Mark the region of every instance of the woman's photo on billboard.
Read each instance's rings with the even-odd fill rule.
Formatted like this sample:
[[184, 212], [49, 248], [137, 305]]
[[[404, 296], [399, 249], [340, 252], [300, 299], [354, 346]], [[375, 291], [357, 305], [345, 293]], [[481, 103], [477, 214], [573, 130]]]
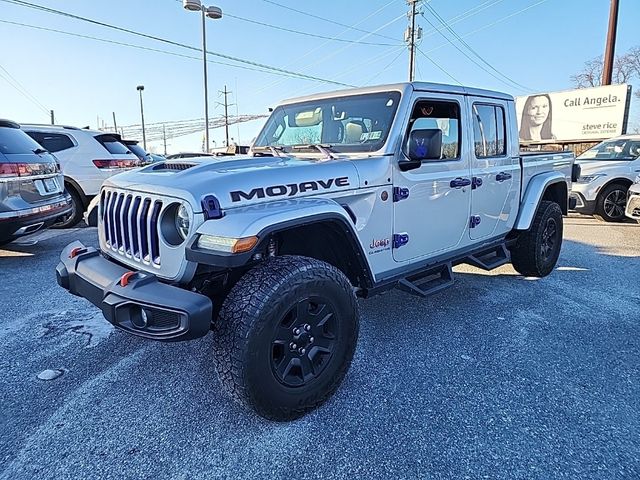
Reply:
[[539, 94], [527, 97], [522, 114], [519, 135], [521, 141], [532, 141], [551, 140], [556, 138], [552, 132], [552, 104], [549, 95], [545, 94]]

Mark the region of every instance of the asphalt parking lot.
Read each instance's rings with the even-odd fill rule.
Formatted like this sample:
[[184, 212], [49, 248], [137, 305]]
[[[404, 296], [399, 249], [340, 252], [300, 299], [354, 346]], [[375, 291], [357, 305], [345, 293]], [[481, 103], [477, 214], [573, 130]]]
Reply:
[[[212, 336], [188, 343], [162, 344], [137, 339], [112, 329], [89, 302], [69, 295], [56, 285], [53, 271], [63, 246], [75, 239], [95, 245], [97, 232], [91, 228], [44, 232], [36, 245], [11, 245], [0, 249], [0, 401], [0, 478], [31, 478], [289, 478], [521, 478], [640, 479], [640, 225], [605, 225], [585, 216], [566, 219], [565, 241], [557, 270], [543, 280], [522, 278], [509, 265], [489, 273], [470, 267], [457, 267], [457, 286], [424, 301], [396, 290], [361, 303], [361, 332], [354, 363], [341, 389], [325, 406], [300, 420], [287, 424], [270, 423], [234, 405], [220, 390], [211, 358]], [[46, 369], [62, 375], [48, 381], [37, 378]]]

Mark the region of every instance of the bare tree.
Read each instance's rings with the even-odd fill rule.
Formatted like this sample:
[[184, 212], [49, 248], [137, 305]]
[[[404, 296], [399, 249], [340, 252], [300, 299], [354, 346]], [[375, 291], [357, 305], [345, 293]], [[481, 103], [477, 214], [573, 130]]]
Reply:
[[[637, 46], [632, 48], [626, 53], [617, 57], [614, 62], [612, 78], [614, 83], [627, 83], [636, 77], [640, 77], [640, 47]], [[601, 86], [603, 67], [603, 58], [600, 56], [585, 62], [583, 69], [578, 73], [569, 77], [577, 88], [583, 88]]]
[[599, 86], [601, 82], [603, 67], [603, 61], [602, 56], [586, 61], [582, 70], [582, 71], [570, 77], [570, 79], [574, 84], [576, 88], [585, 88]]

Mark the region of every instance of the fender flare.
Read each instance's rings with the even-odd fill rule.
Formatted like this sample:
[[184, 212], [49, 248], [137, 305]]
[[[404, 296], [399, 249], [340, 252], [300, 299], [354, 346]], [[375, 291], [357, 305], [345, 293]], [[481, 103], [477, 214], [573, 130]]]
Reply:
[[[347, 209], [333, 200], [324, 198], [304, 198], [277, 201], [226, 210], [224, 217], [205, 221], [196, 231], [196, 235], [188, 243], [186, 252], [187, 260], [214, 266], [229, 268], [240, 267], [248, 263], [256, 252], [262, 251], [271, 235], [297, 227], [318, 223], [332, 223], [339, 226], [349, 240], [360, 267], [369, 281], [373, 279], [371, 267], [368, 261], [363, 247], [359, 240], [351, 214]], [[197, 243], [199, 236], [205, 234], [234, 238], [257, 236], [260, 241], [251, 251], [241, 254], [231, 254], [206, 250], [198, 248]]]
[[530, 180], [521, 202], [520, 211], [514, 226], [514, 230], [529, 230], [538, 207], [547, 189], [552, 185], [559, 183], [567, 183], [565, 175], [560, 172], [546, 172], [534, 176]]

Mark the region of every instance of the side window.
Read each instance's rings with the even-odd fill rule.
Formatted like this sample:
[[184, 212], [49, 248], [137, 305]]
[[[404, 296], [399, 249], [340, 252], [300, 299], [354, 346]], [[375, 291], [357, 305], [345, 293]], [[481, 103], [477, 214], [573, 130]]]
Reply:
[[442, 159], [455, 159], [460, 157], [460, 144], [461, 140], [460, 129], [460, 109], [458, 104], [454, 102], [436, 101], [419, 101], [414, 107], [409, 125], [409, 133], [414, 130], [427, 129], [438, 129], [442, 131]]
[[38, 132], [32, 132], [28, 134], [41, 145], [45, 149], [52, 153], [57, 152], [71, 148], [75, 146], [72, 140], [67, 135], [61, 134], [53, 134]]
[[485, 158], [489, 157], [502, 156], [506, 154], [506, 129], [504, 111], [502, 107], [494, 105], [474, 104], [473, 109], [474, 140], [475, 154], [476, 158]]

